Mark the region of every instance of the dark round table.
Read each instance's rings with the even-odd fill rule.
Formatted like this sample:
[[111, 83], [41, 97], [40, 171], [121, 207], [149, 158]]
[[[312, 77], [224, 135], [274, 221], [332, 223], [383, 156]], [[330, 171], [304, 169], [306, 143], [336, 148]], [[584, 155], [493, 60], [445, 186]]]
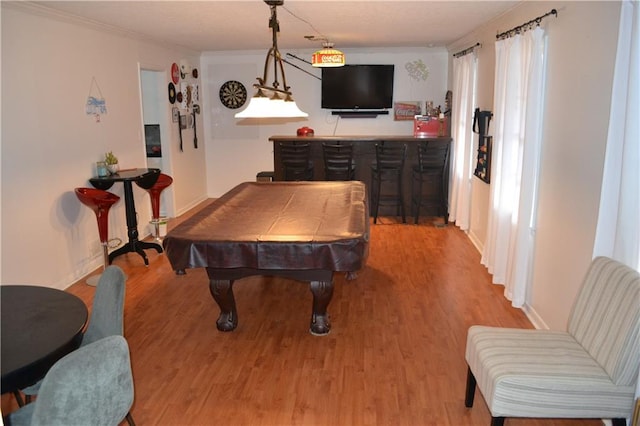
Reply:
[[56, 361], [77, 348], [81, 342], [83, 329], [88, 317], [87, 308], [82, 300], [72, 294], [48, 287], [21, 285], [1, 285], [0, 290], [1, 312], [1, 357], [0, 361], [1, 375], [1, 392], [5, 393], [24, 388], [35, 383], [42, 378]]

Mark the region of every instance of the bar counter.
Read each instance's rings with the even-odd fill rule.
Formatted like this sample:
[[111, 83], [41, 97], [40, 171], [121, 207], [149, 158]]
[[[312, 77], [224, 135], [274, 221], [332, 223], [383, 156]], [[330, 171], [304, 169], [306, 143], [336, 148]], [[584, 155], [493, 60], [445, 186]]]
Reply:
[[[345, 144], [349, 143], [353, 145], [354, 153], [355, 175], [356, 180], [363, 181], [369, 189], [371, 181], [371, 172], [370, 165], [375, 162], [375, 145], [379, 143], [390, 144], [407, 144], [407, 156], [403, 173], [403, 190], [405, 209], [409, 216], [411, 209], [411, 168], [418, 163], [418, 146], [421, 141], [434, 141], [438, 143], [449, 144], [453, 140], [449, 137], [438, 137], [430, 138], [396, 135], [383, 135], [379, 136], [361, 135], [353, 136], [273, 136], [268, 139], [273, 144], [274, 166], [274, 180], [279, 181], [284, 180], [284, 173], [280, 155], [279, 143], [283, 142], [292, 143], [309, 143], [311, 149], [310, 158], [314, 165], [314, 180], [324, 180], [324, 170], [322, 148], [324, 142]], [[437, 210], [425, 210], [424, 214], [437, 215]], [[392, 212], [393, 208], [386, 211], [381, 207], [381, 215]], [[444, 193], [448, 194], [448, 184]], [[448, 182], [448, 175], [444, 180]]]

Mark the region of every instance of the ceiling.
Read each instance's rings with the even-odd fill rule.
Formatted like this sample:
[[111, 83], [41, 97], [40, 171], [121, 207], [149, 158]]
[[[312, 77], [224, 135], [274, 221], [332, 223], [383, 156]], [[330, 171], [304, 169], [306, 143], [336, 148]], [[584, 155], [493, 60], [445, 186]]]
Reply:
[[[478, 0], [448, 1], [413, 0], [409, 1], [358, 0], [354, 1], [322, 0], [285, 0], [284, 5], [276, 8], [281, 31], [278, 40], [279, 49], [315, 49], [321, 47], [321, 40], [310, 41], [304, 36], [327, 37], [338, 49], [383, 47], [438, 47], [448, 45], [518, 4], [521, 0], [482, 1]], [[119, 0], [102, 1], [50, 1], [22, 2], [23, 5], [42, 10], [46, 8], [66, 19], [71, 15], [107, 28], [135, 36], [184, 47], [196, 51], [254, 50], [269, 48], [271, 44], [271, 31], [268, 26], [270, 14], [269, 6], [261, 0], [209, 1], [128, 1]]]

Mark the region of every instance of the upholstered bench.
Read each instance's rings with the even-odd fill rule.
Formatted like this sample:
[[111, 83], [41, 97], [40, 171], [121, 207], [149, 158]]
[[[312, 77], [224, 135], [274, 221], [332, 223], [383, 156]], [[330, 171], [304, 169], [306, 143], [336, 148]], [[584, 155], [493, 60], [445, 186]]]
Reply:
[[612, 259], [600, 257], [593, 260], [571, 313], [567, 331], [535, 330], [472, 326], [467, 333], [466, 360], [469, 366], [465, 404], [472, 407], [476, 383], [492, 413], [492, 425], [502, 425], [506, 417], [571, 418], [612, 418], [614, 425], [624, 425], [632, 413], [640, 363], [640, 273]]

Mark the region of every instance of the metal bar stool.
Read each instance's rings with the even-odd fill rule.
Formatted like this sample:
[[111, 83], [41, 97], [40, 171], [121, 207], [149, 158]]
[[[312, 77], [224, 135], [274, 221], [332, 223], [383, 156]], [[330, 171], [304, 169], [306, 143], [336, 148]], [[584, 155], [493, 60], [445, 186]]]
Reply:
[[[92, 188], [84, 188], [75, 188], [75, 193], [80, 202], [93, 210], [96, 216], [98, 226], [100, 241], [103, 248], [104, 268], [109, 266], [108, 243], [108, 214], [111, 206], [121, 199], [120, 197], [110, 192], [104, 190]], [[100, 275], [90, 277], [87, 281], [87, 284], [93, 286], [97, 285]]]
[[[371, 165], [371, 197], [373, 208], [374, 224], [377, 223], [377, 219], [380, 205], [387, 205], [396, 206], [397, 210], [397, 214], [401, 214], [402, 222], [406, 224], [402, 178], [407, 148], [407, 144], [385, 144], [375, 144], [376, 154], [376, 162]], [[388, 187], [385, 192], [384, 186]]]
[[344, 181], [355, 180], [355, 165], [353, 161], [353, 145], [349, 144], [331, 144], [326, 142], [322, 144], [325, 174], [325, 180], [330, 181]]
[[446, 193], [447, 189], [449, 156], [450, 148], [450, 143], [439, 143], [428, 141], [423, 141], [418, 146], [418, 164], [412, 165], [412, 208], [414, 212], [414, 224], [418, 223], [421, 207], [435, 206], [439, 212], [443, 215], [444, 223], [448, 225], [448, 210]]
[[152, 218], [151, 222], [155, 227], [155, 238], [158, 242], [161, 240], [159, 227], [161, 222], [166, 221], [166, 217], [160, 217], [160, 197], [163, 190], [172, 184], [173, 180], [171, 176], [161, 173], [160, 173], [156, 182], [150, 187], [142, 182], [135, 182], [138, 186], [146, 190], [150, 195], [152, 210]]
[[304, 143], [294, 144], [292, 143], [280, 143], [280, 151], [282, 162], [284, 169], [284, 181], [309, 181], [313, 180], [314, 171], [313, 164], [310, 160], [310, 143]]

